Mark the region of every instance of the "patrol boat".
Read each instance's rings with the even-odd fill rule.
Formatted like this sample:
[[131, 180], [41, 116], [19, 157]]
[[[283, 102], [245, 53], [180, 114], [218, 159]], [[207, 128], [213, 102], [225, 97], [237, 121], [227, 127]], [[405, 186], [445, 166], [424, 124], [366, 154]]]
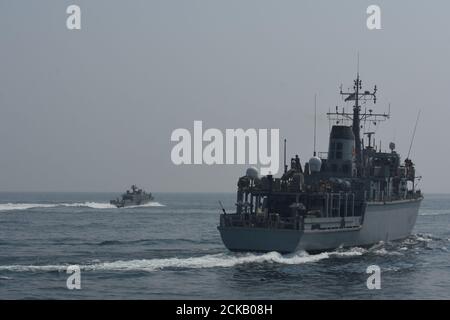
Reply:
[[122, 194], [121, 199], [118, 198], [110, 201], [110, 204], [114, 205], [119, 208], [123, 207], [132, 206], [137, 206], [146, 204], [154, 200], [154, 199], [151, 193], [148, 193], [139, 188], [135, 185], [131, 185], [131, 190], [127, 190], [126, 193]]
[[416, 189], [416, 183], [421, 177], [416, 177], [414, 164], [408, 156], [402, 163], [399, 155], [395, 150], [395, 143], [389, 143], [390, 152], [382, 152], [372, 140], [374, 132], [365, 132], [366, 139], [362, 139], [360, 129], [367, 128], [365, 124], [369, 123], [374, 125], [389, 118], [391, 114], [383, 113], [374, 113], [372, 109], [362, 110], [360, 103], [376, 102], [377, 87], [372, 91], [362, 91], [362, 82], [358, 74], [352, 90], [339, 92], [346, 101], [354, 102], [353, 112], [348, 113], [336, 107], [336, 111], [327, 113], [329, 121], [333, 123], [329, 137], [328, 152], [316, 154], [315, 150], [311, 159], [302, 167], [299, 156], [291, 159], [290, 169], [286, 164], [286, 139], [284, 146], [284, 173], [281, 178], [275, 178], [271, 175], [259, 177], [257, 169], [249, 167], [245, 176], [238, 178], [236, 212], [229, 215], [223, 208], [218, 229], [224, 244], [230, 251], [251, 251], [266, 252], [275, 251], [286, 253], [302, 250], [309, 252], [319, 252], [343, 247], [364, 246], [407, 238], [413, 229], [423, 197], [421, 191]]

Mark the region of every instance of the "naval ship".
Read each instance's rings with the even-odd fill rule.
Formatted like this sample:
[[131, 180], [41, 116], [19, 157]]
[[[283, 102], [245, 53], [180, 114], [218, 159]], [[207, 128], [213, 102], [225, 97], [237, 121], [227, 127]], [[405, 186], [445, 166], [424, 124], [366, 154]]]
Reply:
[[230, 251], [248, 251], [267, 252], [274, 251], [285, 253], [301, 250], [309, 252], [320, 252], [342, 247], [365, 246], [407, 238], [412, 232], [423, 196], [415, 183], [421, 178], [416, 176], [415, 167], [409, 156], [402, 162], [393, 142], [389, 144], [390, 151], [384, 152], [375, 145], [373, 138], [374, 132], [364, 132], [361, 138], [361, 129], [366, 128], [365, 124], [377, 125], [381, 121], [389, 119], [390, 113], [376, 113], [371, 109], [362, 109], [361, 105], [375, 104], [377, 87], [372, 91], [363, 91], [358, 71], [353, 89], [343, 93], [341, 85], [340, 93], [345, 102], [354, 103], [352, 113], [336, 107], [336, 111], [327, 113], [331, 128], [329, 138], [328, 153], [315, 153], [315, 141], [313, 156], [302, 166], [298, 155], [291, 159], [290, 168], [286, 165], [286, 139], [284, 145], [284, 172], [281, 178], [275, 178], [271, 175], [260, 177], [257, 168], [248, 168], [245, 176], [238, 178], [236, 213], [227, 213], [223, 207], [218, 228], [224, 244]]
[[118, 198], [110, 201], [110, 204], [114, 205], [119, 208], [130, 206], [137, 206], [146, 204], [154, 200], [154, 199], [151, 193], [148, 193], [139, 188], [135, 185], [131, 185], [131, 190], [127, 190], [126, 193], [122, 194], [121, 199]]

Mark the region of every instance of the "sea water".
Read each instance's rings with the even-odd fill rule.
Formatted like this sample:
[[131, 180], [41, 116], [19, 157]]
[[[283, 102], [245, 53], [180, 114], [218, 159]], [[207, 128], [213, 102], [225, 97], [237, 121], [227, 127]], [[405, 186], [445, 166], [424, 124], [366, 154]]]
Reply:
[[[235, 194], [199, 193], [155, 193], [155, 202], [142, 207], [116, 208], [108, 203], [117, 194], [95, 193], [0, 193], [0, 299], [392, 299], [450, 299], [450, 195], [425, 195], [413, 234], [409, 238], [397, 242], [377, 244], [369, 248], [338, 249], [317, 254], [297, 252], [291, 254], [267, 253], [231, 253], [223, 246], [217, 227], [220, 212], [219, 199], [230, 213], [235, 201]], [[367, 267], [377, 265], [381, 270], [381, 290], [369, 290], [367, 286]], [[66, 283], [69, 276], [66, 269], [72, 265], [78, 266], [80, 271], [80, 289], [69, 290]]]

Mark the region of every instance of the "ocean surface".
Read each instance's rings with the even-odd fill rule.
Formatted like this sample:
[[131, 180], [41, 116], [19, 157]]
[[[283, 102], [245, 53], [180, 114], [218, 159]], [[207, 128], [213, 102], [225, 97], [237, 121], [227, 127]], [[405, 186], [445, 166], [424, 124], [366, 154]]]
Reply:
[[[142, 207], [116, 209], [107, 203], [118, 194], [92, 193], [0, 193], [0, 299], [450, 299], [450, 195], [426, 195], [413, 234], [407, 239], [399, 242], [378, 244], [366, 249], [360, 248], [341, 249], [313, 255], [302, 252], [284, 255], [278, 254], [231, 253], [224, 248], [217, 230], [220, 209], [218, 203], [219, 199], [232, 212], [235, 194], [155, 194], [155, 203]], [[366, 270], [369, 265], [378, 265], [381, 269], [381, 290], [368, 290], [366, 284], [368, 276]], [[69, 290], [66, 285], [68, 265], [78, 265], [81, 271], [81, 290]]]

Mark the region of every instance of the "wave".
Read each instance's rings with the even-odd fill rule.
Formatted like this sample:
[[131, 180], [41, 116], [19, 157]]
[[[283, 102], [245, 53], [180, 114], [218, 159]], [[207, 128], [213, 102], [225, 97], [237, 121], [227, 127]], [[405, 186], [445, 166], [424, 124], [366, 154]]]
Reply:
[[[325, 252], [313, 255], [304, 252], [300, 252], [288, 255], [283, 255], [276, 252], [272, 252], [264, 254], [233, 254], [227, 253], [213, 254], [196, 257], [181, 258], [148, 259], [107, 262], [79, 265], [80, 270], [89, 271], [143, 271], [150, 272], [170, 268], [194, 269], [207, 268], [227, 268], [239, 265], [258, 263], [269, 263], [276, 264], [297, 265], [317, 262], [325, 259], [360, 256], [367, 251], [360, 248], [354, 248], [347, 251], [341, 251]], [[0, 271], [31, 272], [38, 272], [42, 271], [46, 272], [55, 271], [63, 272], [67, 270], [68, 265], [44, 265], [40, 266], [32, 265], [12, 265], [8, 266], [0, 266]]]
[[446, 209], [436, 209], [432, 210], [421, 210], [419, 214], [421, 216], [435, 216], [444, 215], [448, 215], [450, 214], [450, 210]]
[[149, 202], [151, 203], [143, 204], [144, 205], [128, 206], [123, 208], [119, 208], [123, 210], [124, 209], [142, 208], [149, 207], [164, 207], [166, 206], [158, 202]]
[[437, 241], [441, 241], [442, 239], [442, 238], [437, 237], [429, 233], [416, 233], [418, 234], [414, 234], [409, 237], [410, 238], [419, 242], [426, 242]]
[[[397, 251], [392, 251], [386, 249], [386, 248], [382, 248], [380, 249], [371, 251], [374, 253], [374, 254], [382, 256], [401, 256], [405, 255], [401, 252]], [[407, 250], [407, 248], [402, 249], [401, 247], [399, 250]]]
[[[407, 251], [421, 243], [439, 242], [443, 240], [430, 234], [422, 234], [418, 233], [412, 235], [408, 238], [398, 243], [390, 243], [380, 242], [367, 249], [356, 247], [345, 249], [339, 248], [334, 251], [329, 251], [316, 254], [309, 254], [303, 251], [290, 254], [281, 254], [277, 252], [272, 252], [263, 254], [249, 253], [222, 253], [184, 258], [173, 257], [169, 258], [145, 259], [123, 260], [108, 262], [103, 262], [96, 260], [89, 264], [78, 265], [81, 270], [88, 271], [137, 271], [152, 272], [165, 269], [190, 269], [213, 268], [228, 268], [240, 265], [251, 264], [263, 264], [261, 263], [288, 265], [298, 265], [318, 262], [327, 259], [336, 258], [348, 258], [366, 255], [387, 256], [402, 256]], [[25, 272], [66, 272], [68, 265], [0, 265], [0, 271]], [[125, 242], [112, 240], [99, 243], [99, 245], [111, 245], [122, 244]], [[441, 250], [448, 251], [447, 246], [442, 246]], [[135, 240], [138, 241], [150, 241], [148, 240]]]
[[[107, 240], [97, 243], [88, 243], [86, 244], [104, 246], [120, 245], [124, 245], [147, 244], [162, 244], [160, 243], [169, 244], [173, 244], [178, 245], [181, 243], [185, 243], [203, 245], [204, 241], [200, 240], [196, 240], [180, 238], [175, 238], [173, 239], [168, 238], [164, 239], [149, 239], [127, 240]], [[1, 241], [0, 244], [1, 246]]]
[[[39, 208], [45, 208], [68, 207], [74, 207], [98, 209], [117, 209], [117, 207], [108, 203], [98, 202], [85, 202], [81, 203], [56, 203], [52, 204], [36, 203], [12, 203], [0, 204], [0, 211], [4, 211], [23, 210]], [[157, 202], [151, 202], [145, 205], [135, 206], [131, 206], [124, 208], [119, 209], [128, 209], [146, 207], [164, 207], [164, 205]]]
[[54, 204], [47, 204], [27, 203], [7, 203], [5, 204], [0, 204], [0, 211], [20, 210], [25, 210], [33, 208], [51, 208], [57, 206]]
[[108, 203], [94, 202], [86, 202], [82, 203], [64, 203], [58, 204], [55, 206], [66, 207], [83, 207], [97, 209], [112, 209], [116, 208], [116, 207]]

